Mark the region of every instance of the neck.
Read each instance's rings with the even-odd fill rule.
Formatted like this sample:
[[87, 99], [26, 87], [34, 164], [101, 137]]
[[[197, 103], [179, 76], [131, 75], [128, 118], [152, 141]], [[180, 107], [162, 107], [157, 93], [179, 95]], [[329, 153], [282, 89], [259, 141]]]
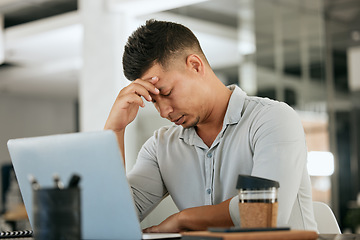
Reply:
[[232, 92], [224, 85], [218, 80], [220, 84], [216, 84], [213, 92], [217, 93], [215, 97], [210, 95], [209, 100], [211, 108], [209, 110], [207, 118], [201, 123], [196, 126], [196, 131], [198, 135], [209, 148], [214, 141], [221, 130], [223, 125], [223, 121], [225, 116], [229, 100]]

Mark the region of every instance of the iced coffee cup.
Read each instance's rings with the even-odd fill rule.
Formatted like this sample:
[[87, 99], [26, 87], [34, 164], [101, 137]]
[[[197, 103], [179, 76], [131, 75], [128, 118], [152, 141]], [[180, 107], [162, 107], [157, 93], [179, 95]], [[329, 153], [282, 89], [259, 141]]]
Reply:
[[239, 192], [239, 200], [240, 228], [268, 228], [277, 226], [277, 219], [278, 207], [277, 196], [279, 185], [277, 181], [246, 175], [238, 175], [237, 188]]

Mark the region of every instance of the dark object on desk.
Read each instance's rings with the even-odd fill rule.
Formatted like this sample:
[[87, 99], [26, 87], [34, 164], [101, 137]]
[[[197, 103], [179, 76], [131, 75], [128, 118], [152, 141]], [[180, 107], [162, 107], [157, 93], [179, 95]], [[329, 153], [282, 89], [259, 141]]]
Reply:
[[64, 239], [69, 240], [81, 240], [81, 233], [80, 190], [77, 186], [72, 188], [65, 188], [61, 189], [57, 188], [51, 189], [41, 189], [33, 191], [33, 222], [34, 238], [37, 240], [60, 240]]
[[186, 232], [182, 233], [183, 237], [187, 240], [199, 240], [204, 239], [215, 240], [219, 239], [226, 240], [315, 240], [318, 238], [318, 234], [314, 231], [298, 230], [291, 230], [289, 231], [269, 231], [247, 232], [224, 232], [226, 233], [216, 232], [202, 231]]
[[25, 238], [32, 237], [33, 235], [33, 231], [31, 230], [24, 230], [20, 231], [2, 231], [0, 234], [0, 239], [3, 238]]
[[291, 229], [288, 227], [284, 227], [266, 228], [241, 228], [237, 227], [225, 228], [218, 228], [214, 227], [216, 228], [209, 228], [208, 231], [213, 232], [252, 232], [269, 231], [288, 231]]

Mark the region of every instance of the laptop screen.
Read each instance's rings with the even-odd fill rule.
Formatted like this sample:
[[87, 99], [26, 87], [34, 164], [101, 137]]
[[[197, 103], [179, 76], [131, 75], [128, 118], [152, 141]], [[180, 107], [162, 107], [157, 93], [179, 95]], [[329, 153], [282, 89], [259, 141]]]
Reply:
[[21, 192], [31, 225], [32, 223], [32, 189], [29, 179], [30, 174], [36, 178], [41, 188], [54, 187], [53, 175], [57, 173], [66, 187], [73, 173], [81, 176], [80, 184], [81, 192], [81, 213], [82, 235], [83, 239], [141, 239], [141, 229], [126, 176], [121, 155], [115, 135], [112, 131], [99, 131], [91, 132], [64, 134], [40, 137], [17, 139], [9, 140], [8, 147]]

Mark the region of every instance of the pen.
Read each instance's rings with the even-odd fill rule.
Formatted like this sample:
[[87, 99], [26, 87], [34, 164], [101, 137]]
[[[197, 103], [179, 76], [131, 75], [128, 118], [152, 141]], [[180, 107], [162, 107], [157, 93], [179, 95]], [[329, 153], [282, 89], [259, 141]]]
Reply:
[[60, 181], [60, 178], [58, 174], [54, 174], [53, 176], [54, 184], [55, 182], [55, 187], [59, 189], [63, 189], [64, 187], [63, 183]]
[[72, 176], [69, 182], [68, 188], [73, 188], [77, 187], [80, 180], [80, 176], [76, 174], [72, 175]]
[[37, 181], [33, 175], [29, 175], [28, 178], [30, 182], [33, 189], [34, 190], [39, 190], [40, 188], [40, 186]]

